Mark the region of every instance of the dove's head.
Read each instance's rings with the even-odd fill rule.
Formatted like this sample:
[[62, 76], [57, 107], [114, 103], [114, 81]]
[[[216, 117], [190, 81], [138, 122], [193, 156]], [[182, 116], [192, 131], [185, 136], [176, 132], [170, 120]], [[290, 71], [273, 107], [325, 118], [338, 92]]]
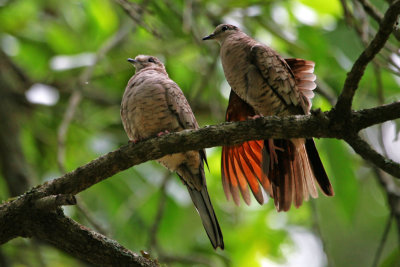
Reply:
[[212, 33], [201, 40], [215, 40], [221, 43], [229, 36], [240, 32], [240, 29], [237, 27], [233, 25], [227, 24], [221, 24], [217, 26], [213, 33]]
[[157, 58], [153, 56], [143, 55], [139, 55], [135, 57], [135, 59], [130, 58], [129, 57], [127, 61], [133, 64], [136, 69], [136, 71], [140, 71], [142, 69], [151, 67], [154, 68], [160, 68], [165, 69], [163, 63]]

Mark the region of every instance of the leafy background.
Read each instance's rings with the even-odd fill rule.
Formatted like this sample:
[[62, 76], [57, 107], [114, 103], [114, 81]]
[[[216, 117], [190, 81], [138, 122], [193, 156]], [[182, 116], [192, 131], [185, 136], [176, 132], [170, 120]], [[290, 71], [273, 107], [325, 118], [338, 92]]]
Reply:
[[[17, 79], [10, 78], [20, 97], [29, 101], [28, 107], [19, 110], [16, 119], [20, 128], [20, 141], [29, 167], [32, 186], [62, 175], [64, 169], [70, 171], [109, 151], [114, 150], [128, 141], [120, 120], [119, 107], [124, 88], [134, 69], [125, 59], [140, 54], [155, 55], [163, 61], [171, 78], [178, 83], [191, 104], [200, 126], [223, 122], [229, 91], [218, 56], [219, 48], [216, 43], [200, 41], [220, 23], [226, 22], [238, 25], [251, 36], [269, 45], [286, 57], [298, 57], [315, 61], [320, 93], [315, 96], [312, 107], [328, 111], [341, 89], [347, 72], [363, 49], [363, 44], [353, 27], [346, 22], [340, 1], [305, 0], [301, 1], [177, 1], [173, 0], [136, 2], [97, 0], [46, 1], [2, 0], [0, 4], [0, 42], [2, 53], [21, 69], [33, 86], [21, 87]], [[211, 246], [185, 189], [175, 175], [171, 175], [152, 161], [132, 168], [100, 183], [79, 194], [78, 207], [64, 207], [65, 212], [75, 220], [105, 234], [133, 251], [144, 250], [173, 266], [371, 266], [386, 224], [390, 215], [385, 192], [377, 181], [375, 170], [341, 141], [324, 139], [316, 142], [336, 194], [332, 199], [322, 196], [286, 213], [277, 213], [271, 201], [260, 207], [253, 198], [252, 204], [237, 206], [225, 199], [220, 178], [220, 148], [207, 149], [210, 171], [206, 173], [209, 192], [223, 231], [226, 249], [214, 251]], [[82, 262], [37, 240], [17, 238], [0, 247], [1, 255], [12, 266], [86, 266]], [[384, 66], [380, 68], [383, 92], [379, 91], [375, 69], [368, 66], [353, 105], [354, 109], [368, 108], [400, 98], [398, 73]], [[394, 124], [390, 122], [384, 125], [382, 135], [379, 126], [369, 129], [363, 134], [379, 151], [386, 151], [395, 160], [400, 157]], [[65, 143], [65, 160], [58, 164], [57, 155], [59, 148], [58, 131], [67, 110], [70, 97], [74, 92], [82, 96], [67, 132]], [[398, 234], [393, 222], [380, 259], [380, 266], [394, 266], [399, 258]], [[0, 201], [10, 197], [4, 179], [0, 174]], [[381, 64], [389, 57], [395, 61], [400, 59], [387, 51], [378, 59]], [[131, 3], [131, 17], [121, 8], [121, 3]], [[386, 2], [372, 1], [382, 12], [388, 7]], [[377, 30], [377, 23], [369, 19], [370, 31]], [[357, 5], [349, 2], [350, 9], [357, 11]]]

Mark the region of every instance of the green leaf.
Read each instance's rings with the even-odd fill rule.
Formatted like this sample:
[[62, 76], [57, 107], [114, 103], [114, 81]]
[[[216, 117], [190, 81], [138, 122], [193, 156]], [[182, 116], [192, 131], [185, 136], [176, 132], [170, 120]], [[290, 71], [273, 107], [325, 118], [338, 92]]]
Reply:
[[[356, 206], [357, 206], [359, 190], [354, 168], [357, 166], [342, 141], [331, 139], [324, 139], [318, 142], [321, 148], [319, 152], [322, 157], [326, 169], [334, 188], [335, 194], [333, 201], [337, 202], [337, 207], [345, 216], [348, 220], [349, 223], [353, 218]], [[328, 164], [326, 164], [326, 160], [328, 160]]]

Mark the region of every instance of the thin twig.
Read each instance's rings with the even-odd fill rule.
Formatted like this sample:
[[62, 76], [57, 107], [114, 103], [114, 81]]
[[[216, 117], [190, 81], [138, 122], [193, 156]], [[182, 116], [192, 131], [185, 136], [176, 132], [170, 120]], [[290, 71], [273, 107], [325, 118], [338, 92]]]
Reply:
[[377, 267], [379, 263], [379, 260], [383, 251], [384, 246], [387, 240], [388, 235], [390, 230], [392, 221], [393, 221], [394, 215], [393, 211], [391, 211], [389, 216], [387, 220], [385, 228], [378, 246], [377, 250], [375, 254], [374, 259], [372, 266], [373, 267]]
[[400, 178], [400, 174], [399, 163], [397, 163], [392, 160], [385, 157], [376, 151], [365, 141], [357, 135], [350, 138], [345, 138], [345, 140], [354, 150], [358, 154], [363, 158], [368, 161], [372, 163], [376, 166], [384, 170], [388, 173], [392, 175]]
[[145, 8], [147, 5], [149, 1], [144, 1], [141, 5], [136, 3], [125, 0], [114, 0], [115, 2], [121, 6], [121, 7], [125, 12], [135, 23], [143, 28], [150, 33], [155, 37], [162, 39], [162, 36], [160, 32], [146, 24], [143, 19], [144, 14], [145, 12]]
[[[360, 26], [355, 17], [350, 11], [347, 11], [348, 20], [346, 19], [347, 26], [354, 28], [355, 32], [357, 33], [361, 40], [362, 45], [363, 45], [365, 49], [368, 45], [369, 39], [376, 35], [376, 31], [370, 27], [365, 14], [361, 8], [360, 4], [357, 1], [355, 4], [355, 11], [357, 11], [358, 15], [361, 19], [361, 24]], [[391, 57], [391, 54], [395, 54], [400, 55], [400, 50], [398, 47], [391, 44], [387, 42], [384, 47], [380, 54], [383, 59], [382, 63], [379, 58], [374, 58], [373, 61], [376, 64], [385, 68], [385, 69], [398, 76], [400, 76], [400, 67], [395, 63]], [[396, 71], [392, 69], [392, 68], [398, 69]]]
[[87, 67], [82, 73], [78, 79], [78, 84], [71, 96], [69, 100], [68, 105], [65, 112], [61, 123], [58, 129], [57, 141], [58, 139], [57, 162], [58, 166], [61, 173], [65, 173], [65, 142], [69, 126], [75, 115], [78, 106], [82, 99], [82, 92], [85, 85], [89, 83], [94, 70], [97, 64], [110, 50], [121, 42], [127, 35], [130, 32], [131, 26], [128, 24], [123, 25], [118, 32], [110, 38], [106, 40], [104, 44], [100, 48], [97, 53], [93, 64]]
[[218, 59], [218, 50], [212, 50], [213, 52], [211, 56], [212, 60], [212, 61], [207, 64], [206, 69], [205, 67], [206, 72], [203, 76], [202, 74], [202, 79], [195, 85], [191, 92], [189, 100], [193, 99], [197, 99], [199, 95], [202, 91], [212, 79], [212, 75], [214, 75], [217, 67]]
[[339, 97], [336, 106], [338, 113], [338, 119], [344, 117], [350, 113], [353, 98], [358, 87], [358, 85], [364, 73], [365, 69], [368, 64], [383, 47], [388, 39], [393, 29], [393, 27], [400, 12], [400, 0], [398, 0], [393, 2], [386, 12], [378, 31], [374, 38], [365, 50], [363, 51], [354, 64], [351, 70], [348, 74], [344, 84], [342, 92]]
[[396, 69], [397, 69], [398, 73], [400, 70], [400, 66], [395, 62], [394, 61], [390, 56], [387, 56], [386, 59], [389, 64]]
[[[388, 220], [379, 245], [376, 252], [373, 263], [372, 267], [378, 266], [380, 257], [382, 253], [384, 245], [386, 242], [387, 238], [393, 218], [395, 217], [398, 225], [398, 236], [399, 242], [400, 240], [400, 211], [397, 207], [398, 203], [400, 203], [400, 188], [394, 183], [393, 178], [383, 174], [381, 171], [375, 168], [375, 172], [377, 180], [381, 185], [387, 197], [389, 208], [390, 206], [390, 216]], [[381, 73], [379, 65], [374, 63], [373, 65], [377, 84], [376, 88], [378, 100], [378, 104], [383, 105], [385, 99], [384, 98], [383, 85]], [[379, 142], [385, 157], [388, 157], [388, 155], [384, 141], [383, 136], [383, 126], [381, 123], [379, 126]], [[400, 241], [398, 246], [400, 247]]]
[[380, 66], [380, 67], [385, 69], [387, 71], [396, 76], [400, 77], [400, 71], [393, 70], [389, 65], [388, 67], [388, 60], [384, 59], [380, 59], [375, 62]]
[[152, 249], [158, 247], [157, 236], [159, 227], [164, 214], [165, 207], [167, 194], [166, 193], [166, 186], [171, 176], [171, 174], [168, 170], [164, 175], [160, 189], [160, 195], [159, 202], [155, 218], [149, 232], [149, 251], [151, 252]]
[[[358, 1], [363, 7], [366, 12], [379, 24], [381, 23], [383, 18], [383, 14], [370, 2], [367, 0], [358, 0]], [[398, 41], [399, 39], [400, 41], [400, 32], [399, 30], [395, 28], [393, 31], [394, 35]]]
[[376, 21], [380, 24], [383, 18], [383, 14], [371, 3], [367, 0], [357, 0], [363, 7], [366, 12]]
[[281, 27], [281, 26], [276, 24], [273, 20], [266, 19], [262, 16], [258, 16], [254, 18], [263, 28], [267, 29], [270, 33], [290, 46], [292, 50], [294, 50], [298, 52], [300, 52], [304, 51], [304, 47], [300, 46], [298, 41], [291, 40], [282, 32]]
[[315, 89], [317, 93], [326, 99], [331, 105], [332, 106], [334, 106], [337, 101], [337, 96], [332, 88], [323, 80], [318, 78], [316, 81], [317, 87], [316, 89]]
[[[127, 23], [120, 28], [113, 36], [106, 40], [97, 52], [93, 65], [86, 67], [77, 80], [78, 85], [73, 92], [69, 100], [68, 106], [58, 130], [58, 139], [57, 162], [59, 169], [62, 173], [66, 173], [65, 164], [65, 142], [69, 126], [74, 117], [79, 104], [82, 99], [83, 88], [91, 79], [94, 69], [99, 61], [113, 48], [117, 45], [127, 36], [131, 29], [131, 25]], [[92, 226], [101, 233], [105, 234], [106, 232], [94, 218], [81, 202], [77, 206], [78, 209], [85, 217]]]
[[369, 37], [370, 30], [370, 26], [367, 15], [363, 8], [362, 7], [358, 2], [354, 2], [354, 17], [360, 18], [358, 20], [359, 23], [355, 22], [356, 27], [355, 28], [365, 48], [366, 47], [367, 47], [370, 40]]
[[343, 12], [345, 19], [347, 25], [351, 27], [353, 23], [353, 17], [347, 5], [347, 4], [346, 0], [340, 0], [342, 6]]
[[83, 201], [79, 196], [75, 196], [78, 200], [76, 205], [75, 206], [77, 209], [84, 217], [91, 226], [98, 232], [106, 236], [110, 235], [109, 234], [107, 230], [96, 220], [89, 209], [87, 207]]
[[[400, 203], [400, 189], [394, 182], [392, 177], [386, 176], [379, 170], [375, 168], [375, 172], [377, 180], [381, 185], [387, 197], [389, 208], [390, 206], [390, 215], [389, 217], [379, 245], [375, 254], [374, 260], [372, 265], [373, 267], [378, 266], [380, 257], [382, 253], [384, 245], [386, 242], [388, 234], [390, 230], [391, 222], [396, 215], [398, 227], [398, 236], [399, 242], [400, 240], [400, 212], [397, 207], [398, 203]], [[376, 79], [377, 83], [376, 89], [378, 98], [378, 104], [382, 105], [384, 102], [384, 98], [382, 78], [380, 68], [378, 64], [373, 64]], [[388, 155], [385, 144], [383, 138], [383, 126], [381, 123], [379, 126], [379, 142], [383, 152], [383, 156], [387, 157]]]
[[64, 114], [63, 119], [58, 129], [58, 133], [57, 137], [58, 141], [57, 160], [57, 162], [59, 169], [61, 173], [65, 173], [66, 172], [65, 165], [65, 142], [68, 129], [71, 122], [75, 114], [76, 109], [80, 102], [82, 97], [81, 92], [82, 91], [76, 90], [75, 90], [69, 99], [68, 106], [65, 113]]
[[377, 168], [373, 168], [374, 172], [379, 183], [382, 187], [386, 193], [387, 197], [388, 204], [392, 213], [393, 213], [397, 226], [399, 246], [400, 248], [400, 186], [395, 183], [394, 179], [379, 169]]

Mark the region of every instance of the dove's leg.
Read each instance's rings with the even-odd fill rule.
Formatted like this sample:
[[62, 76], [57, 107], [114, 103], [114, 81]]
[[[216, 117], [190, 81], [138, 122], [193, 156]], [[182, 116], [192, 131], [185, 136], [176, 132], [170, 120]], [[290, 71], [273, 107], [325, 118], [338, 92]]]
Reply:
[[158, 138], [159, 137], [163, 135], [171, 133], [167, 130], [164, 131], [162, 131], [157, 134]]
[[270, 163], [271, 169], [273, 169], [273, 165], [276, 164], [278, 164], [278, 158], [276, 152], [276, 150], [278, 150], [282, 152], [284, 152], [284, 149], [280, 147], [275, 146], [274, 144], [274, 140], [272, 139], [268, 139], [268, 144], [270, 156]]

